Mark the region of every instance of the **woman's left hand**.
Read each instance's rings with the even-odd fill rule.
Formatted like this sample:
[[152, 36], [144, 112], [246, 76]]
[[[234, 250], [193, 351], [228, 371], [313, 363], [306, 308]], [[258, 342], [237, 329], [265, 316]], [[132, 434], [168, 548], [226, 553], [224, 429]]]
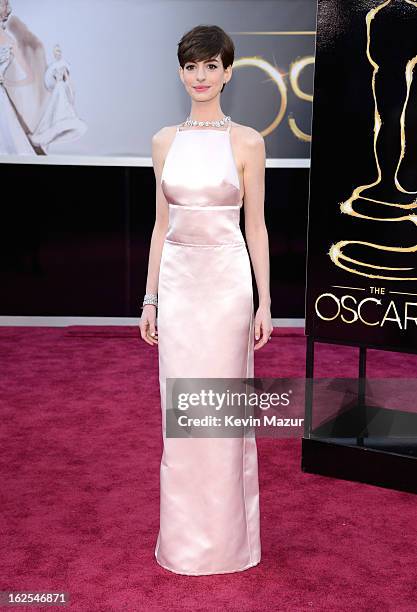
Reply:
[[255, 340], [259, 340], [254, 346], [254, 350], [258, 349], [265, 345], [270, 338], [273, 328], [270, 310], [269, 306], [259, 306], [255, 318], [254, 322], [255, 332]]

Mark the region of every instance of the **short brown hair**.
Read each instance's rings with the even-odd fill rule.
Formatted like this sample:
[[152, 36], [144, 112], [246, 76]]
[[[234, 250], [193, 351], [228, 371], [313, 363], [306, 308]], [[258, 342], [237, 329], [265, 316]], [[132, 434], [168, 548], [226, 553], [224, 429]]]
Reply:
[[234, 58], [234, 43], [228, 34], [221, 28], [215, 25], [198, 25], [183, 35], [178, 45], [178, 49], [177, 54], [180, 65], [183, 69], [187, 62], [202, 61], [215, 57], [220, 54], [224, 69], [233, 64]]

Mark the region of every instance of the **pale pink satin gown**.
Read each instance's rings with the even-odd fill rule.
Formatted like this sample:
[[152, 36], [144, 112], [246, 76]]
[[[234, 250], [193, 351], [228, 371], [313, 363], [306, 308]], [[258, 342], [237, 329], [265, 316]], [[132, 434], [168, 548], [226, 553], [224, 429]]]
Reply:
[[169, 224], [163, 248], [159, 275], [158, 298], [159, 375], [163, 430], [163, 452], [160, 469], [160, 527], [155, 550], [156, 561], [163, 567], [176, 573], [192, 575], [218, 574], [241, 571], [258, 564], [261, 557], [257, 445], [255, 437], [225, 438], [169, 438], [165, 432], [166, 378], [241, 378], [254, 376], [254, 335], [252, 283], [249, 257], [239, 223], [241, 205], [239, 178], [232, 150], [229, 128], [178, 128], [165, 161], [161, 178], [162, 188], [169, 206]]

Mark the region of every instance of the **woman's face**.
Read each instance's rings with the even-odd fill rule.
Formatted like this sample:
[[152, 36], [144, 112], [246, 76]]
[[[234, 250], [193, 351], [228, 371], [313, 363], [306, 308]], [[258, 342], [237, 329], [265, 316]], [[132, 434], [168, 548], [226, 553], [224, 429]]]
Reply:
[[220, 53], [216, 58], [212, 58], [208, 60], [191, 62], [191, 61], [185, 63], [184, 68], [180, 68], [180, 76], [187, 91], [194, 100], [208, 100], [218, 95], [222, 88], [224, 83], [228, 81], [230, 77], [230, 66], [225, 70], [222, 63]]

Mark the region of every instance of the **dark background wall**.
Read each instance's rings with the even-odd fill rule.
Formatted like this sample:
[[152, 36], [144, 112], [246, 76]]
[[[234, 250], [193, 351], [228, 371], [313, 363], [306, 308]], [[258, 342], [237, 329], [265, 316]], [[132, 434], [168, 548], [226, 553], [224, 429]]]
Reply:
[[[140, 312], [138, 306], [145, 290], [149, 247], [155, 212], [155, 179], [152, 167], [100, 167], [23, 165], [1, 164], [0, 179], [7, 193], [2, 200], [2, 214], [0, 252], [1, 315], [62, 316], [119, 316], [134, 317]], [[272, 317], [304, 317], [305, 260], [308, 188], [308, 169], [266, 168], [265, 214], [270, 243]], [[244, 232], [244, 213], [242, 209], [241, 224]]]

